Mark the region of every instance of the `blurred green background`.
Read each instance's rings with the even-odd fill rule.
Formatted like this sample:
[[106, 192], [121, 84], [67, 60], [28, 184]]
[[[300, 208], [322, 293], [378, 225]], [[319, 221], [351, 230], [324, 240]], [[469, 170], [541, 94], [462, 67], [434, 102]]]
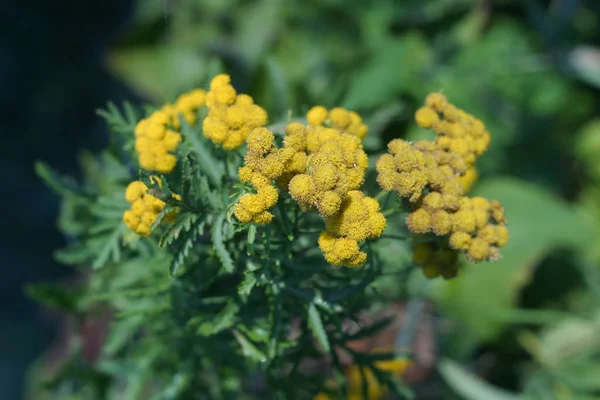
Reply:
[[[202, 84], [211, 73], [221, 69], [231, 74], [236, 90], [250, 94], [269, 111], [271, 123], [286, 119], [288, 114], [301, 115], [313, 105], [340, 106], [359, 111], [371, 129], [364, 144], [370, 155], [380, 153], [391, 138], [415, 139], [425, 134], [413, 122], [413, 114], [428, 92], [442, 90], [454, 104], [483, 120], [492, 135], [492, 147], [477, 164], [481, 177], [472, 192], [500, 200], [506, 208], [512, 239], [499, 262], [466, 267], [458, 279], [450, 282], [436, 281], [429, 292], [440, 320], [436, 353], [440, 376], [457, 398], [478, 399], [532, 398], [600, 399], [600, 91], [600, 2], [593, 0], [520, 1], [516, 0], [346, 0], [140, 0], [132, 2], [107, 2], [105, 8], [87, 5], [68, 11], [87, 16], [88, 26], [81, 22], [50, 45], [66, 51], [52, 55], [54, 71], [50, 76], [48, 64], [22, 56], [13, 59], [33, 74], [43, 71], [29, 98], [15, 88], [28, 112], [21, 115], [23, 148], [7, 156], [8, 164], [29, 177], [33, 157], [41, 157], [67, 172], [74, 172], [75, 149], [99, 149], [106, 140], [100, 119], [94, 121], [93, 110], [108, 100], [144, 100], [157, 104], [172, 100], [180, 93]], [[43, 347], [49, 336], [34, 332], [39, 325], [48, 326], [30, 306], [23, 306], [23, 325], [5, 324], [15, 331], [0, 343], [5, 369], [31, 358], [31, 350], [5, 352], [25, 332]], [[14, 280], [8, 290], [19, 293], [18, 283], [49, 276], [50, 248], [61, 246], [56, 234], [48, 233], [54, 241], [28, 243], [28, 249], [41, 250], [35, 263], [18, 257], [14, 263], [31, 272]], [[22, 224], [22, 230], [41, 237], [40, 231], [51, 232], [56, 201], [40, 188], [37, 200], [40, 216], [36, 221]], [[65, 16], [41, 5], [37, 13], [23, 14], [24, 4], [11, 9], [34, 20], [59, 20]], [[427, 379], [419, 383], [434, 399], [437, 394]], [[26, 205], [8, 205], [2, 208], [17, 207], [26, 221]], [[8, 136], [21, 124], [7, 122]], [[462, 367], [441, 360], [448, 358], [462, 362]], [[25, 250], [22, 243], [3, 251]], [[28, 74], [17, 72], [25, 85]], [[12, 175], [17, 189], [23, 181]], [[13, 103], [5, 93], [8, 111]], [[63, 44], [75, 40], [79, 47]], [[6, 47], [16, 55], [21, 49]], [[485, 385], [474, 376], [485, 377]]]

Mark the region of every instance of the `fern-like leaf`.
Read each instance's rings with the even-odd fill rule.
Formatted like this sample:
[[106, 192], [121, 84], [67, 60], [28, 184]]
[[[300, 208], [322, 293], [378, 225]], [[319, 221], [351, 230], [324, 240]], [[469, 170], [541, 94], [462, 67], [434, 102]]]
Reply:
[[68, 178], [61, 176], [46, 164], [38, 160], [35, 164], [35, 172], [46, 184], [49, 187], [56, 193], [65, 197], [74, 196], [82, 196], [83, 193], [76, 183], [76, 182]]
[[109, 236], [97, 238], [98, 241], [102, 241], [103, 243], [100, 247], [98, 252], [92, 264], [93, 269], [97, 269], [103, 267], [108, 261], [119, 262], [121, 257], [121, 238], [125, 230], [125, 226], [123, 222], [119, 221]]
[[212, 230], [212, 240], [213, 246], [220, 261], [225, 271], [232, 273], [235, 268], [231, 256], [227, 250], [224, 243], [223, 231], [225, 220], [225, 214], [220, 214], [215, 221]]
[[134, 133], [138, 118], [135, 111], [130, 103], [124, 102], [124, 107], [125, 111], [123, 115], [116, 106], [112, 102], [108, 102], [106, 110], [100, 109], [96, 111], [98, 115], [102, 116], [107, 122], [110, 128], [113, 132], [134, 134]]
[[199, 234], [203, 233], [205, 225], [205, 221], [201, 219], [196, 215], [190, 214], [195, 217], [188, 217], [180, 224], [175, 223], [176, 228], [170, 233], [165, 233], [168, 237], [163, 236], [165, 240], [161, 239], [162, 245], [170, 240], [171, 242], [175, 240], [173, 246], [175, 254], [170, 266], [170, 274], [174, 276], [185, 261], [194, 245]]

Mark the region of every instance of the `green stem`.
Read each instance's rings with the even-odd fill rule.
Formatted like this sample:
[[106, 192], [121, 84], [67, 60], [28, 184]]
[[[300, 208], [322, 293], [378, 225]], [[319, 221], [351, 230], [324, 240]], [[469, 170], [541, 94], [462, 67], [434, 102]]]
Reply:
[[298, 231], [297, 233], [300, 235], [316, 235], [322, 233], [321, 231], [315, 231], [311, 232], [307, 231]]
[[410, 240], [410, 238], [405, 236], [396, 235], [388, 234], [382, 234], [380, 237], [380, 238], [385, 239], [390, 239], [399, 240], [403, 241]]
[[283, 202], [279, 201], [277, 205], [279, 212], [281, 216], [281, 224], [287, 238], [289, 242], [293, 241], [294, 237], [294, 236], [291, 230], [291, 222], [289, 219], [284, 206]]
[[378, 191], [380, 192], [373, 198], [379, 202], [383, 197], [390, 193], [390, 192], [382, 190]]
[[385, 216], [390, 216], [401, 213], [403, 211], [401, 210], [396, 208], [392, 208], [392, 209], [385, 210], [381, 213]]

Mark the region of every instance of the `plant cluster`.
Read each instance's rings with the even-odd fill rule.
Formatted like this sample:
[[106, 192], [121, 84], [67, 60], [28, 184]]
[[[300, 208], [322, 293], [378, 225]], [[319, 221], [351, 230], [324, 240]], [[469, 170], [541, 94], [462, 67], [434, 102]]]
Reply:
[[[41, 165], [41, 175], [65, 196], [68, 212], [65, 218], [76, 227], [73, 244], [59, 255], [64, 262], [80, 265], [90, 263], [95, 267], [82, 295], [75, 296], [70, 311], [83, 319], [93, 310], [104, 309], [112, 316], [111, 334], [86, 378], [71, 376], [69, 368], [52, 384], [63, 387], [72, 379], [83, 381], [85, 390], [107, 393], [127, 392], [134, 397], [153, 392], [157, 398], [185, 398], [191, 393], [203, 393], [202, 398], [233, 398], [241, 393], [259, 393], [247, 388], [253, 379], [265, 379], [271, 393], [288, 398], [382, 397], [386, 393], [409, 394], [399, 378], [411, 364], [408, 350], [391, 347], [361, 353], [348, 343], [378, 333], [393, 320], [380, 320], [351, 333], [346, 326], [383, 300], [376, 287], [386, 271], [409, 273], [383, 261], [380, 243], [388, 225], [405, 226], [417, 236], [412, 238], [414, 264], [422, 266], [427, 277], [456, 275], [459, 252], [465, 252], [471, 261], [499, 259], [498, 249], [509, 240], [501, 205], [480, 197], [468, 198], [460, 181], [489, 144], [489, 135], [480, 121], [449, 104], [440, 93], [431, 94], [415, 116], [418, 123], [439, 133], [435, 141], [407, 142], [396, 138], [388, 144], [390, 152], [377, 159], [378, 182], [384, 190], [372, 197], [363, 188], [370, 163], [362, 142], [368, 128], [357, 113], [341, 108], [312, 107], [303, 118], [267, 125], [267, 113], [247, 95], [237, 93], [224, 73], [211, 79], [208, 92], [198, 88], [140, 119], [129, 105], [123, 116], [113, 105], [103, 114], [118, 136], [114, 144], [98, 161], [99, 176], [87, 178], [93, 186], [79, 186], [66, 182]], [[306, 365], [311, 358], [321, 364], [317, 370]], [[341, 362], [341, 352], [351, 356], [351, 364]]]

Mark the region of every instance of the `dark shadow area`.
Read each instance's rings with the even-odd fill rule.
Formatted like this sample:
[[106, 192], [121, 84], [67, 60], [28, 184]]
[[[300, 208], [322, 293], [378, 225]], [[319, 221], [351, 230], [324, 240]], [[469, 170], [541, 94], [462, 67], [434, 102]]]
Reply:
[[26, 368], [54, 338], [56, 327], [45, 318], [40, 307], [25, 297], [23, 287], [27, 282], [62, 279], [71, 275], [71, 271], [52, 260], [52, 252], [64, 244], [64, 239], [56, 229], [58, 199], [36, 176], [33, 169], [35, 160], [44, 160], [63, 173], [76, 176], [78, 172], [76, 154], [81, 149], [99, 150], [107, 141], [105, 123], [95, 115], [94, 110], [105, 105], [109, 99], [117, 101], [132, 97], [131, 93], [103, 69], [102, 58], [108, 46], [122, 35], [130, 19], [132, 1], [125, 0], [109, 0], [98, 2], [84, 2], [77, 0], [3, 2], [0, 11], [2, 22], [0, 40], [0, 125], [3, 139], [0, 161], [4, 174], [2, 209], [3, 228], [0, 234], [0, 256], [3, 272], [0, 284], [0, 356], [0, 392], [6, 400], [21, 398]]

